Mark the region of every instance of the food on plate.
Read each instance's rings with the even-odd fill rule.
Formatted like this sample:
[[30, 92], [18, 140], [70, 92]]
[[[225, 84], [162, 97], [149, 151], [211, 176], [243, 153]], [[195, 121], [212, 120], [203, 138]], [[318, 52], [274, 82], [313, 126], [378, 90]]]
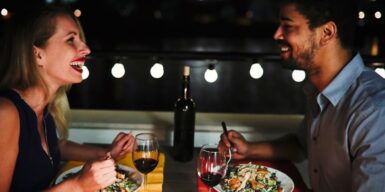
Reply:
[[139, 186], [139, 184], [133, 179], [137, 173], [138, 172], [133, 172], [131, 173], [125, 170], [120, 168], [121, 167], [116, 166], [116, 171], [117, 173], [115, 182], [109, 186], [99, 191], [104, 192], [132, 192], [136, 190]]
[[237, 166], [233, 167], [229, 167], [226, 177], [222, 180], [222, 188], [227, 192], [252, 192], [256, 191], [261, 192], [283, 192], [283, 188], [281, 186], [281, 182], [278, 180], [275, 172], [270, 172], [267, 167], [253, 164], [249, 163], [250, 164], [241, 164]]
[[[134, 171], [129, 171], [116, 165], [116, 171], [117, 173], [115, 182], [109, 186], [105, 188], [100, 190], [100, 192], [133, 192], [137, 190], [140, 186], [142, 184], [138, 183], [138, 182], [136, 178], [138, 173]], [[76, 172], [70, 172], [63, 176], [63, 180], [70, 178], [77, 174]]]

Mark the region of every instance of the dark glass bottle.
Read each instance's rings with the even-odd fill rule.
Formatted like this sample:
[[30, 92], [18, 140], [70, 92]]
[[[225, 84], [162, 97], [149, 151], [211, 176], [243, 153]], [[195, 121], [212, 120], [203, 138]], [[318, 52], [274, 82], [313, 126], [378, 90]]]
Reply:
[[184, 67], [183, 77], [182, 92], [181, 97], [177, 99], [174, 109], [174, 127], [173, 152], [173, 156], [175, 160], [184, 162], [189, 161], [193, 158], [194, 139], [195, 125], [195, 103], [190, 96], [190, 68], [187, 66]]

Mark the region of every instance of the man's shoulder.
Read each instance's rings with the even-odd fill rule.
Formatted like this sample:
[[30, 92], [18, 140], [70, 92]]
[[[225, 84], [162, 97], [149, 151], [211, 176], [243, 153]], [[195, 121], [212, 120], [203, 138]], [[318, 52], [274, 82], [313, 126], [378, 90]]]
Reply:
[[349, 102], [355, 109], [360, 111], [364, 110], [366, 111], [370, 110], [375, 111], [385, 111], [385, 79], [378, 75], [373, 70], [369, 69], [370, 70], [364, 70], [361, 74], [357, 79], [349, 91], [345, 99], [349, 101]]

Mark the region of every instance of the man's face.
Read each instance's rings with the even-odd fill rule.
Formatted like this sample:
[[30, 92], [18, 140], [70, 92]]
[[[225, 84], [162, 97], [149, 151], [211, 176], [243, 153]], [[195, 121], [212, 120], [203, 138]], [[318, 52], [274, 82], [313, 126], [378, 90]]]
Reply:
[[302, 69], [306, 71], [311, 71], [315, 68], [314, 59], [315, 55], [319, 47], [316, 40], [316, 31], [309, 28], [308, 21], [296, 8], [297, 7], [293, 4], [282, 5], [280, 12], [280, 24], [276, 31], [274, 35], [274, 39], [280, 44], [281, 52], [281, 57], [283, 61], [290, 65], [294, 65], [294, 67]]

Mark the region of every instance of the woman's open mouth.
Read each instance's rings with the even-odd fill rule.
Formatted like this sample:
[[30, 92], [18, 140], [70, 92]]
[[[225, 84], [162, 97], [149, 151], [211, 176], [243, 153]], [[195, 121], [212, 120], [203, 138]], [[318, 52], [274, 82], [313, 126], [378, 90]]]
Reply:
[[69, 65], [72, 67], [72, 68], [80, 73], [84, 72], [83, 71], [82, 66], [83, 68], [83, 63], [81, 62], [74, 62]]

